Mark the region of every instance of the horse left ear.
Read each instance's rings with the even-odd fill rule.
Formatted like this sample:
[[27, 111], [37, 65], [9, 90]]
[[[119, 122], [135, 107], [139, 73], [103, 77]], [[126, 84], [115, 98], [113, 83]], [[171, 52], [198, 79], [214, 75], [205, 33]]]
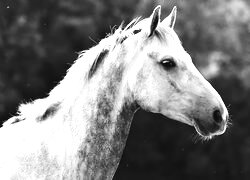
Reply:
[[159, 4], [153, 11], [153, 12], [150, 17], [149, 19], [150, 21], [150, 25], [149, 38], [152, 34], [153, 35], [154, 32], [158, 25], [160, 21], [161, 7]]
[[162, 22], [162, 23], [165, 27], [169, 26], [167, 27], [174, 28], [175, 22], [176, 20], [177, 8], [175, 5], [171, 12]]

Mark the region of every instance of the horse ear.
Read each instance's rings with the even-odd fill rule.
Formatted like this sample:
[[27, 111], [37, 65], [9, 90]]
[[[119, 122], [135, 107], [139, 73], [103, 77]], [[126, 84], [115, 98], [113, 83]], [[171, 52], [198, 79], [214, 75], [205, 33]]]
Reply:
[[160, 21], [161, 7], [159, 4], [153, 11], [153, 12], [150, 17], [149, 19], [150, 21], [150, 26], [149, 37], [152, 35], [157, 27], [157, 25], [158, 25]]
[[167, 26], [171, 28], [174, 28], [175, 22], [176, 20], [177, 8], [178, 7], [174, 6], [171, 12], [162, 22], [162, 24], [166, 27]]

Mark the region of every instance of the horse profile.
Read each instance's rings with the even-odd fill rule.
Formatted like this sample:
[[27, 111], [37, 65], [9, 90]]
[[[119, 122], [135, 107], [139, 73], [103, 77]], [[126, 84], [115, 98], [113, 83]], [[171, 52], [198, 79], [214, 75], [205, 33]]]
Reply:
[[137, 18], [131, 21], [125, 28], [121, 26], [112, 34], [100, 41], [98, 45], [80, 53], [79, 57], [71, 67], [62, 81], [51, 91], [47, 97], [20, 106], [17, 115], [5, 122], [0, 130], [0, 179], [27, 180], [44, 179], [48, 180], [61, 179], [69, 180], [112, 179], [120, 161], [129, 131], [133, 115], [139, 107], [147, 111], [161, 114], [167, 117], [193, 126], [201, 137], [209, 139], [216, 135], [224, 134], [227, 126], [228, 112], [220, 96], [212, 86], [204, 78], [195, 67], [188, 53], [184, 50], [178, 37], [173, 29], [176, 18], [176, 6], [164, 20], [160, 20], [161, 7], [157, 5], [150, 17], [141, 20]]

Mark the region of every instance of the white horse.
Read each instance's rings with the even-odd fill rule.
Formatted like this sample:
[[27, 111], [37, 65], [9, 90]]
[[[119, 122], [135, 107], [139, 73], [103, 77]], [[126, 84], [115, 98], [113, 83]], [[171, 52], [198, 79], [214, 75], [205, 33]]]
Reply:
[[135, 19], [123, 29], [119, 26], [115, 33], [104, 39], [96, 46], [86, 51], [82, 52], [65, 77], [49, 94], [46, 98], [37, 100], [20, 106], [18, 115], [6, 121], [0, 131], [0, 179], [25, 180], [49, 180], [62, 179], [67, 180], [82, 179], [112, 179], [117, 168], [125, 145], [133, 115], [138, 108], [151, 112], [160, 113], [169, 118], [194, 126], [199, 135], [205, 138], [209, 138], [224, 133], [227, 126], [228, 112], [220, 96], [198, 71], [193, 64], [190, 56], [183, 48], [178, 37], [173, 29], [176, 17], [176, 8], [174, 7], [170, 15], [161, 22], [160, 17], [161, 7], [157, 6], [150, 17], [142, 20]]

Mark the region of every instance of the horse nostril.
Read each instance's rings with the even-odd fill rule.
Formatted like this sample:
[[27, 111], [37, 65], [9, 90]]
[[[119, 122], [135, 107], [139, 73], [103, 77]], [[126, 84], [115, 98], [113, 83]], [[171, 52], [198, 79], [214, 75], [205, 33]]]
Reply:
[[215, 110], [213, 113], [213, 117], [215, 122], [217, 123], [221, 123], [223, 119], [222, 118], [221, 112], [219, 110]]

